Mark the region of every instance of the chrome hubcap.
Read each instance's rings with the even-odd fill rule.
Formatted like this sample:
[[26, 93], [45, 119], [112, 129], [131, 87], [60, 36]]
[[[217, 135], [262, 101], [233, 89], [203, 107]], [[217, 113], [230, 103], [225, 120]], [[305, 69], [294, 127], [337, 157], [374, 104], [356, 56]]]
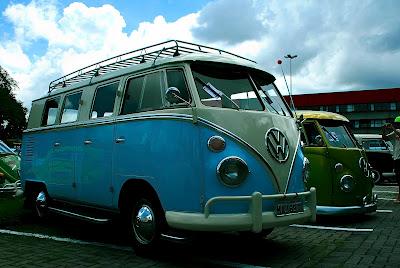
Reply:
[[36, 208], [37, 214], [39, 217], [43, 217], [47, 208], [47, 201], [46, 194], [42, 191], [37, 195], [36, 200]]
[[155, 229], [154, 213], [150, 207], [144, 204], [137, 210], [137, 211], [136, 215], [133, 215], [134, 219], [133, 220], [133, 227], [135, 235], [138, 241], [139, 242], [143, 244], [149, 244], [153, 239], [155, 235], [155, 233], [156, 227]]

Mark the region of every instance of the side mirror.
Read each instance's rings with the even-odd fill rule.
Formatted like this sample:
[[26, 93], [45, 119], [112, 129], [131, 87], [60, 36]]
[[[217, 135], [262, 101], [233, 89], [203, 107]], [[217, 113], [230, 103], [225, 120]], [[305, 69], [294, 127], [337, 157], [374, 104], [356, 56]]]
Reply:
[[298, 118], [297, 121], [301, 124], [305, 121], [304, 116], [302, 113]]
[[180, 94], [181, 94], [178, 88], [174, 87], [170, 87], [166, 90], [165, 95], [165, 97], [167, 101], [171, 104], [174, 104], [182, 102], [181, 97], [180, 99]]

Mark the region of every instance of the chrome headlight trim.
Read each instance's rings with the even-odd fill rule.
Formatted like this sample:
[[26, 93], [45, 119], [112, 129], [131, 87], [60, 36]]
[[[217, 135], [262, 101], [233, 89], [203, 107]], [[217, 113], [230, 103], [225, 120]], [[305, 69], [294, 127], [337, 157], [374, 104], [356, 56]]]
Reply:
[[350, 175], [344, 175], [340, 180], [340, 186], [342, 191], [347, 192], [351, 192], [353, 190], [355, 183], [354, 178]]
[[[237, 187], [243, 183], [247, 177], [250, 172], [247, 164], [244, 160], [239, 157], [235, 156], [231, 156], [225, 158], [221, 160], [217, 166], [217, 170], [216, 171], [220, 182], [226, 186], [231, 187]], [[233, 167], [228, 165], [237, 165], [237, 172], [231, 172], [230, 176], [229, 177], [226, 173], [226, 169], [232, 168]]]
[[368, 179], [370, 176], [370, 167], [368, 161], [363, 157], [362, 156], [359, 160], [359, 166], [362, 171], [365, 177], [366, 176]]
[[336, 172], [339, 173], [341, 173], [343, 170], [344, 169], [343, 164], [339, 163], [335, 164], [335, 168], [334, 166]]
[[310, 176], [310, 163], [307, 157], [304, 157], [303, 162], [303, 182], [306, 183], [307, 183]]

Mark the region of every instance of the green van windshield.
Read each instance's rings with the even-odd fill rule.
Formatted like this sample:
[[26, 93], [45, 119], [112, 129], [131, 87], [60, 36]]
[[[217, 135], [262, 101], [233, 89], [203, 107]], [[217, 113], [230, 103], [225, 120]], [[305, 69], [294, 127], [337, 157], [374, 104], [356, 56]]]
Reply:
[[350, 134], [350, 130], [342, 123], [344, 122], [336, 121], [331, 121], [325, 120], [319, 122], [327, 141], [328, 141], [329, 145], [333, 147], [350, 148], [357, 148], [356, 144], [355, 143]]

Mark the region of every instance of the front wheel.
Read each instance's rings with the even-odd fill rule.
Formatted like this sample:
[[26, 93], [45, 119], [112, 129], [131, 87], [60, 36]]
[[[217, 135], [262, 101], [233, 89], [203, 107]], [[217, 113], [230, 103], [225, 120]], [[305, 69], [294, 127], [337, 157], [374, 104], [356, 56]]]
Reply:
[[161, 216], [159, 209], [151, 199], [141, 198], [131, 204], [129, 211], [128, 220], [129, 235], [133, 245], [133, 247], [137, 253], [141, 254], [145, 254], [155, 249], [158, 245], [160, 240], [160, 236]]
[[261, 233], [247, 232], [240, 232], [240, 234], [243, 238], [247, 239], [256, 240], [261, 240], [266, 238], [273, 230], [273, 228], [269, 228], [271, 229], [265, 229], [260, 232]]
[[381, 182], [381, 174], [376, 170], [372, 170], [371, 173], [372, 171], [372, 175], [374, 183], [377, 184]]

